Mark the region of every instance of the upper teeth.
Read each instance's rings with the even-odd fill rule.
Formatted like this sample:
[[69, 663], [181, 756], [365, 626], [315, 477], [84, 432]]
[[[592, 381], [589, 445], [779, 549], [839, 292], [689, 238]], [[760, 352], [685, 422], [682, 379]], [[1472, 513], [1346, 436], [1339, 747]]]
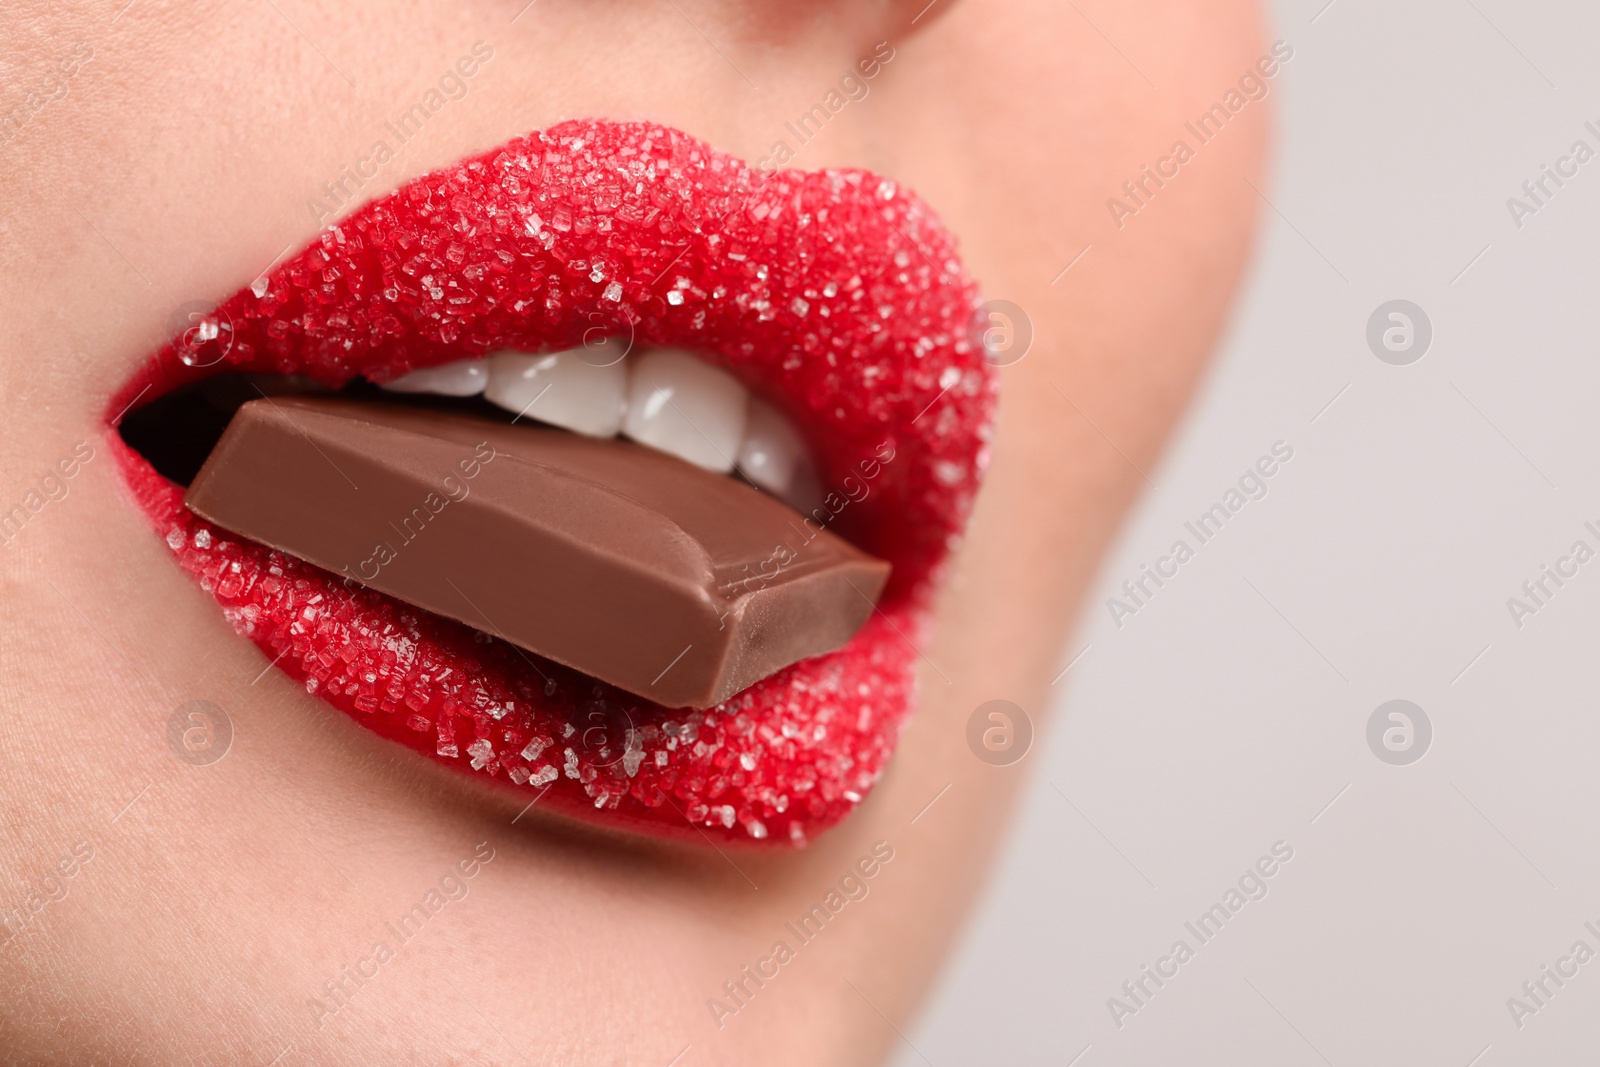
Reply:
[[620, 343], [608, 341], [584, 348], [533, 355], [507, 350], [483, 360], [466, 360], [415, 371], [382, 386], [387, 390], [461, 397], [483, 394], [487, 401], [522, 416], [592, 436], [608, 437], [621, 434], [712, 471], [730, 472], [736, 467], [755, 485], [805, 511], [816, 491], [805, 446], [796, 430], [780, 412], [754, 397], [731, 375], [680, 349], [660, 348], [628, 353]]
[[489, 358], [485, 398], [495, 405], [535, 419], [593, 436], [615, 436], [622, 423], [627, 371], [622, 361], [591, 363], [589, 349], [531, 355], [506, 351]]
[[660, 349], [643, 353], [633, 367], [629, 384], [627, 412], [623, 425], [624, 434], [639, 442], [671, 453], [707, 469], [722, 472], [732, 472], [746, 426], [747, 392], [732, 376], [678, 349]]
[[792, 488], [799, 489], [798, 476], [807, 458], [804, 446], [795, 430], [784, 417], [769, 405], [755, 397], [750, 397], [744, 435], [736, 460], [739, 467], [755, 484], [781, 497]]
[[488, 360], [469, 361], [465, 360], [412, 372], [383, 386], [392, 391], [410, 393], [429, 393], [448, 396], [473, 396], [483, 392], [488, 378]]

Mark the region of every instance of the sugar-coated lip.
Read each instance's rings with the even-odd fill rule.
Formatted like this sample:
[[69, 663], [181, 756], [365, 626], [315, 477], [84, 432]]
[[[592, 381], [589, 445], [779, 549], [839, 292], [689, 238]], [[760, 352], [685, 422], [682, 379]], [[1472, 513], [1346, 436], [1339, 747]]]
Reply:
[[853, 811], [883, 771], [914, 702], [916, 657], [944, 560], [960, 539], [985, 463], [997, 382], [974, 332], [977, 292], [932, 210], [894, 182], [860, 170], [758, 171], [686, 134], [650, 123], [567, 122], [422, 177], [357, 210], [156, 352], [110, 403], [108, 420], [173, 388], [225, 371], [300, 375], [336, 387], [357, 376], [382, 383], [412, 370], [512, 347], [529, 351], [571, 347], [604, 335], [691, 349], [785, 411], [809, 442], [827, 495], [818, 521], [893, 564], [891, 583], [873, 617], [842, 650], [795, 664], [703, 713], [663, 708], [521, 651], [481, 631], [432, 615], [205, 523], [182, 507], [182, 492], [111, 432], [111, 444], [133, 494], [182, 565], [218, 602], [232, 625], [289, 676], [372, 731], [457, 769], [521, 791], [541, 808], [659, 837], [799, 845]]

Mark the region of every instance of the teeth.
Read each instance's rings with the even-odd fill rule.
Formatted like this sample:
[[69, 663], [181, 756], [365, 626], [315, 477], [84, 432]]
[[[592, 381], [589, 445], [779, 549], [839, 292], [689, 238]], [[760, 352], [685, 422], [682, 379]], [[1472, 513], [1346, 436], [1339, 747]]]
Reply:
[[506, 350], [483, 360], [465, 360], [413, 372], [381, 387], [389, 391], [463, 397], [481, 394], [492, 404], [523, 416], [591, 436], [606, 437], [621, 434], [710, 470], [729, 474], [735, 467], [755, 485], [805, 514], [820, 502], [821, 490], [807, 449], [796, 430], [776, 408], [750, 395], [733, 377], [683, 350], [665, 348], [640, 351], [627, 360], [628, 345], [610, 338], [589, 347], [535, 355]]
[[426, 393], [456, 397], [473, 396], [483, 392], [488, 379], [487, 361], [483, 360], [464, 360], [414, 371], [381, 386], [385, 390], [404, 393]]
[[803, 442], [785, 418], [764, 401], [751, 396], [745, 433], [737, 458], [737, 466], [754, 484], [776, 496], [787, 499], [806, 454]]
[[540, 421], [588, 435], [606, 437], [615, 435], [621, 426], [627, 376], [623, 357], [627, 349], [608, 341], [593, 347], [535, 355], [504, 351], [489, 358], [488, 383], [484, 393], [486, 399], [500, 407]]
[[704, 468], [725, 473], [731, 471], [743, 440], [746, 422], [747, 392], [735, 379], [686, 352], [674, 349], [657, 349], [637, 357], [628, 388], [628, 403], [622, 431], [638, 442], [673, 454]]

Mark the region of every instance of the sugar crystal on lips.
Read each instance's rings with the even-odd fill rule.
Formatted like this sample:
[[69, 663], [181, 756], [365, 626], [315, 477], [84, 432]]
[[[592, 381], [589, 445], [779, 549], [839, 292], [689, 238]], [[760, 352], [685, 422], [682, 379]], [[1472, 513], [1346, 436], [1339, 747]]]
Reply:
[[[302, 374], [335, 387], [357, 373], [377, 380], [510, 347], [532, 352], [572, 346], [594, 328], [649, 345], [689, 346], [790, 416], [813, 449], [821, 485], [842, 502], [854, 467], [887, 441], [899, 456], [860, 503], [826, 508], [818, 520], [896, 567], [881, 607], [844, 649], [792, 665], [691, 720], [533, 656], [465, 627], [359, 587], [268, 548], [220, 535], [207, 550], [193, 536], [211, 527], [181, 508], [181, 492], [131, 453], [123, 456], [129, 480], [184, 567], [209, 584], [233, 623], [286, 672], [382, 735], [467, 770], [474, 741], [486, 739], [494, 752], [474, 773], [550, 791], [540, 803], [578, 814], [598, 805], [620, 824], [694, 825], [724, 837], [798, 843], [844, 816], [880, 775], [909, 706], [928, 593], [969, 509], [986, 453], [995, 379], [969, 335], [976, 293], [956, 262], [952, 241], [922, 204], [895, 185], [855, 172], [759, 174], [681, 133], [647, 125], [586, 122], [564, 125], [422, 178], [353, 214], [273, 272], [268, 285], [243, 290], [218, 308], [234, 326], [230, 350], [214, 364], [194, 368], [168, 354], [112, 404], [113, 412], [149, 383], [164, 389], [225, 369]], [[623, 707], [639, 730], [636, 746], [619, 734], [605, 756], [572, 728], [600, 704]], [[321, 598], [310, 621], [299, 616], [314, 595]], [[413, 646], [408, 660], [393, 654], [398, 639]], [[941, 393], [953, 367], [962, 377]]]

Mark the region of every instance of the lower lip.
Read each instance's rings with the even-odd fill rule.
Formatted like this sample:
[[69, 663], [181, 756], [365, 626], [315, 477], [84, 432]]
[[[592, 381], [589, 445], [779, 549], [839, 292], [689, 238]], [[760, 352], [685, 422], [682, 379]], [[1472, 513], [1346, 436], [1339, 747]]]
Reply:
[[[641, 342], [694, 345], [761, 393], [785, 398], [816, 449], [836, 529], [895, 564], [895, 581], [878, 611], [844, 649], [793, 665], [705, 712], [663, 708], [526, 653], [477, 631], [365, 589], [350, 591], [331, 574], [209, 525], [182, 507], [182, 491], [111, 434], [126, 482], [180, 564], [218, 601], [230, 623], [290, 677], [370, 730], [456, 769], [514, 790], [543, 809], [639, 833], [697, 841], [801, 845], [854, 810], [883, 771], [914, 702], [915, 665], [940, 564], [962, 529], [983, 463], [995, 378], [968, 337], [974, 298], [945, 235], [920, 204], [876, 177], [862, 176], [843, 189], [832, 179], [782, 172], [752, 184], [745, 166], [680, 133], [645, 126], [574, 122], [415, 182], [338, 224], [338, 244], [366, 218], [430, 224], [417, 196], [450, 181], [470, 192], [493, 160], [520, 151], [572, 158], [585, 148], [613, 178], [655, 143], [708, 162], [724, 191], [694, 185], [699, 202], [668, 204], [656, 234], [575, 233], [571, 204], [538, 202], [545, 219], [570, 219], [552, 246], [528, 230], [496, 237], [522, 257], [550, 256], [551, 277], [581, 259], [586, 263], [637, 261], [632, 329]], [[507, 324], [464, 316], [456, 327], [432, 316], [374, 346], [364, 333], [341, 345], [333, 321], [387, 308], [374, 295], [319, 309], [321, 334], [290, 355], [282, 338], [305, 323], [306, 311], [290, 317], [279, 294], [310, 308], [321, 276], [364, 269], [359, 257], [344, 265], [327, 230], [318, 242], [259, 283], [218, 307], [236, 340], [212, 367], [195, 368], [170, 344], [114, 399], [110, 412], [211, 372], [301, 373], [336, 385], [359, 373], [381, 378], [506, 345], [533, 350], [568, 343], [599, 315], [626, 318], [604, 284], [567, 280], [566, 307]], [[684, 336], [692, 312], [646, 290], [671, 294], [682, 276], [701, 294], [747, 277], [718, 254], [804, 215], [813, 228], [779, 237], [812, 250], [812, 261], [776, 262], [762, 289], [776, 308], [712, 312], [737, 319], [714, 336]], [[827, 306], [817, 292], [840, 273], [860, 277], [891, 316], [847, 306], [833, 317], [803, 311]], [[836, 361], [879, 366], [872, 389], [842, 387]], [[828, 210], [850, 221], [831, 238], [852, 244], [847, 256], [817, 239]], [[438, 256], [440, 285], [454, 261], [424, 234], [409, 250]], [[501, 191], [494, 187], [455, 209], [470, 217]], [[729, 189], [747, 198], [742, 210], [725, 210]], [[645, 207], [661, 191], [639, 183]], [[722, 215], [716, 230], [688, 220]], [[939, 262], [937, 286], [921, 267]]]

